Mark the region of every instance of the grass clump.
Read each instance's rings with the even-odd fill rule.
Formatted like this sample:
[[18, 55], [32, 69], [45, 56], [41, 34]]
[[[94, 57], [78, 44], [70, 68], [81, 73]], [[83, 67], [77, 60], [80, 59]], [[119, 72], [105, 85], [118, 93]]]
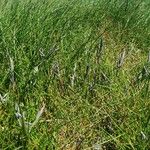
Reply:
[[17, 0], [1, 0], [0, 3], [0, 94], [0, 149], [52, 149], [77, 150], [84, 149], [117, 150], [136, 149], [145, 150], [149, 149], [150, 131], [150, 66], [149, 40], [150, 30], [150, 12], [149, 8], [150, 4], [149, 0], [133, 0], [129, 1], [117, 0], [100, 0], [90, 1], [64, 0], [60, 1], [56, 0], [29, 0], [25, 1]]

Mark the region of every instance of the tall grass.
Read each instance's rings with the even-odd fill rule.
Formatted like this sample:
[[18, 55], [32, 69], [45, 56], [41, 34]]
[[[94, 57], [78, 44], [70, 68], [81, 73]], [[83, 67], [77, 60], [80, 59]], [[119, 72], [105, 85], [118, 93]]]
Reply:
[[118, 150], [134, 149], [145, 150], [149, 149], [150, 131], [150, 63], [149, 59], [150, 31], [150, 2], [147, 0], [64, 0], [28, 0], [24, 1], [18, 0], [1, 0], [0, 3], [0, 117], [0, 149], [62, 149], [66, 150], [95, 149]]

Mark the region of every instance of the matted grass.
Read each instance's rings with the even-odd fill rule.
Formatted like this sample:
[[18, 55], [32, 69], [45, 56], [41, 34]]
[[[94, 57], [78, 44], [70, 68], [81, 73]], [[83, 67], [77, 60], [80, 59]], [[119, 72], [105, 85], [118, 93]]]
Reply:
[[24, 1], [20, 0], [1, 0], [0, 3], [0, 117], [0, 149], [4, 150], [15, 149], [46, 149], [50, 150], [54, 149], [63, 150], [86, 150], [90, 149], [99, 150], [125, 150], [129, 149], [140, 150], [148, 150], [150, 138], [150, 56], [149, 48], [150, 42], [150, 2], [146, 0], [87, 0], [28, 0]]

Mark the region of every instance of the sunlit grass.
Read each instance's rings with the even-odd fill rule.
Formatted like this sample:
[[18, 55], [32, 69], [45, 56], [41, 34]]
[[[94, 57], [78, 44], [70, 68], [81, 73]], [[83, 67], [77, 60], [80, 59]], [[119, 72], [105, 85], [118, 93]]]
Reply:
[[150, 2], [137, 0], [126, 1], [120, 0], [97, 0], [93, 1], [65, 0], [60, 1], [56, 0], [29, 0], [25, 1], [17, 0], [1, 0], [0, 3], [0, 117], [0, 149], [62, 149], [66, 150], [95, 149], [118, 150], [135, 149], [146, 150], [149, 148], [150, 132], [150, 75], [150, 55], [149, 51], [150, 39], [150, 9], [149, 11]]

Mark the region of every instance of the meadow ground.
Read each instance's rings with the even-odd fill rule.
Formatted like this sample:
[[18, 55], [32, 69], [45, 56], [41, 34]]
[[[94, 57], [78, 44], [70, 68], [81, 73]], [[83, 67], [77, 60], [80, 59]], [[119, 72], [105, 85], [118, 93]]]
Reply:
[[46, 150], [83, 150], [148, 150], [150, 147], [150, 66], [150, 0], [38, 0], [0, 0], [0, 149], [3, 150]]

